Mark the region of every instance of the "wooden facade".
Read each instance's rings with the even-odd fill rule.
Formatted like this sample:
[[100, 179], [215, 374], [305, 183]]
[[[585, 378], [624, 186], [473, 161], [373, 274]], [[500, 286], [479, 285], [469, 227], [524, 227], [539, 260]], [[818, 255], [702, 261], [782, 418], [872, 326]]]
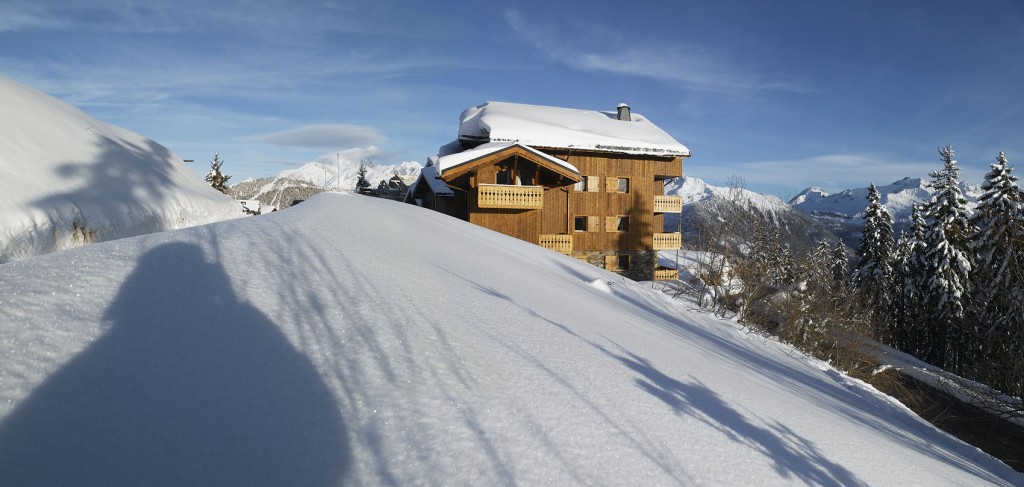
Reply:
[[679, 233], [664, 233], [664, 213], [681, 212], [680, 197], [664, 195], [664, 180], [682, 176], [682, 155], [631, 154], [620, 151], [589, 150], [509, 144], [490, 150], [479, 150], [475, 147], [487, 141], [462, 141], [461, 154], [482, 154], [475, 158], [459, 157], [454, 164], [437, 169], [443, 182], [454, 191], [450, 201], [441, 205], [431, 201], [420, 203], [481, 226], [578, 258], [638, 280], [648, 280], [676, 275], [657, 268], [657, 249], [679, 248], [681, 241]]

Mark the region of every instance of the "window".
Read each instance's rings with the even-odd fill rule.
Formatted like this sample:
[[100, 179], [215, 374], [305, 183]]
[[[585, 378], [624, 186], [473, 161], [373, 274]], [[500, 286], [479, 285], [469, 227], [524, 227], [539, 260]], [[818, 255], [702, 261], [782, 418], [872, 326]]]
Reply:
[[512, 172], [510, 168], [502, 168], [497, 172], [496, 179], [496, 184], [507, 185], [512, 185]]
[[605, 269], [617, 272], [624, 272], [629, 270], [630, 266], [630, 256], [627, 254], [620, 254], [616, 255], [609, 255], [605, 257]]
[[588, 218], [585, 216], [577, 216], [574, 220], [574, 230], [578, 232], [584, 232], [588, 231]]
[[533, 172], [532, 168], [524, 167], [524, 164], [520, 163], [517, 167], [515, 174], [515, 185], [533, 185]]
[[577, 232], [599, 232], [600, 218], [596, 216], [576, 216], [574, 219], [574, 230]]
[[606, 177], [606, 192], [611, 193], [629, 193], [629, 178], [615, 177]]
[[582, 176], [580, 181], [574, 185], [574, 190], [578, 192], [599, 192], [599, 178], [596, 176]]
[[605, 228], [606, 232], [629, 232], [629, 217], [625, 216], [610, 216], [606, 217]]
[[630, 259], [628, 254], [616, 255], [616, 262], [617, 266], [616, 270], [621, 271], [628, 271], [630, 266]]
[[622, 193], [629, 193], [629, 178], [617, 178], [617, 192]]

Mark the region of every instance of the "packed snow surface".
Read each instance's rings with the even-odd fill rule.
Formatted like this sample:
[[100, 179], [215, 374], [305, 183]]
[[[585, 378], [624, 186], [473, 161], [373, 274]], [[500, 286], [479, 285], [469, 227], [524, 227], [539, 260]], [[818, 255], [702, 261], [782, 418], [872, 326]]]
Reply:
[[691, 309], [692, 305], [563, 255], [412, 205], [349, 194], [324, 194], [274, 214], [109, 242], [6, 264], [0, 276], [0, 473], [5, 485], [503, 485], [669, 485], [1021, 485], [1024, 476], [933, 427], [873, 389], [787, 347]]
[[242, 216], [239, 205], [228, 197], [212, 189], [185, 166], [181, 158], [156, 142], [125, 129], [102, 122], [70, 105], [33, 89], [0, 76], [0, 245], [0, 263], [90, 243], [212, 222]]
[[617, 120], [615, 111], [607, 112], [515, 103], [489, 101], [482, 105], [468, 109], [462, 113], [458, 137], [462, 140], [518, 143], [535, 147], [587, 149], [636, 154], [646, 154], [676, 156], [689, 156], [689, 149], [641, 115], [633, 113], [630, 120]]

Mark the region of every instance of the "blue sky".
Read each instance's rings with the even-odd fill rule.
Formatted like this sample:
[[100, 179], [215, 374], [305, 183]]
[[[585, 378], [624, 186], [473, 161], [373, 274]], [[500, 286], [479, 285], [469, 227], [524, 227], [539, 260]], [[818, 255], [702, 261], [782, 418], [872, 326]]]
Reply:
[[1001, 150], [1019, 167], [1024, 159], [1024, 3], [1016, 0], [950, 1], [732, 1], [614, 2], [388, 1], [209, 1], [141, 2], [129, 0], [0, 0], [0, 74], [53, 94], [106, 121], [137, 131], [173, 149], [203, 175], [214, 152], [219, 152], [233, 180], [272, 175], [312, 160], [369, 158], [379, 163], [422, 161], [456, 136], [460, 111], [490, 100], [609, 110], [624, 101], [692, 149], [693, 157], [684, 164], [685, 173], [721, 185], [735, 174], [751, 189], [788, 197], [811, 185], [830, 191], [891, 182], [904, 176], [923, 177], [941, 166], [935, 148], [954, 144], [966, 179], [977, 183]]

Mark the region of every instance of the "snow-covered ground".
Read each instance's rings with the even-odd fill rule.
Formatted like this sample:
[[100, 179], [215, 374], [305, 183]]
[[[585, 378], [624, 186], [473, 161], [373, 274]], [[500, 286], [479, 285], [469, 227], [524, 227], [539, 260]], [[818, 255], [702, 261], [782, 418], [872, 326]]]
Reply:
[[108, 242], [2, 265], [0, 282], [0, 477], [5, 485], [198, 485], [455, 484], [750, 485], [1022, 485], [1024, 476], [927, 424], [896, 402], [785, 345], [754, 336], [652, 289], [554, 252], [411, 205], [348, 194], [321, 194], [298, 206], [269, 215]]
[[55, 98], [0, 76], [0, 263], [90, 243], [213, 222], [242, 216], [239, 205], [228, 197], [212, 189], [186, 167], [179, 157], [158, 143], [126, 129], [105, 123]]

